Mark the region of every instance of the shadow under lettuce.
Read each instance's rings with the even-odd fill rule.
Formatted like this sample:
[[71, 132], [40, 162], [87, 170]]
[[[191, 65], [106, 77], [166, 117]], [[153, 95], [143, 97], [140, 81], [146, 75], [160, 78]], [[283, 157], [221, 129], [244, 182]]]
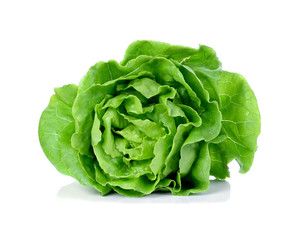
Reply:
[[58, 191], [57, 196], [57, 200], [78, 200], [96, 202], [108, 202], [131, 203], [181, 203], [194, 202], [201, 203], [224, 202], [230, 200], [230, 185], [227, 181], [211, 180], [210, 185], [208, 191], [195, 194], [188, 196], [174, 196], [169, 192], [156, 192], [146, 196], [137, 198], [126, 197], [116, 193], [111, 193], [106, 196], [102, 196], [94, 189], [82, 186], [78, 182], [74, 182], [70, 184], [64, 186]]

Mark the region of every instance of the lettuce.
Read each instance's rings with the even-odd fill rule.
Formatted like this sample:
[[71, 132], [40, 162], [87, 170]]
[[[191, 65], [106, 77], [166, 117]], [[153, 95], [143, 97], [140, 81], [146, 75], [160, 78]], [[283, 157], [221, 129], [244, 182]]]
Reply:
[[157, 191], [171, 191], [173, 195], [186, 195], [208, 190], [210, 176], [220, 179], [230, 177], [228, 165], [234, 158], [239, 163], [241, 173], [247, 172], [251, 167], [257, 147], [257, 138], [260, 132], [260, 115], [255, 96], [244, 77], [236, 73], [224, 72], [213, 48], [201, 45], [198, 49], [152, 41], [136, 41], [129, 46], [121, 63], [115, 61], [99, 62], [90, 68], [77, 86], [72, 84], [56, 88], [48, 106], [41, 115], [39, 126], [39, 137], [42, 149], [47, 157], [60, 173], [71, 176], [83, 185], [97, 189], [104, 196], [112, 190], [127, 196], [142, 196]]

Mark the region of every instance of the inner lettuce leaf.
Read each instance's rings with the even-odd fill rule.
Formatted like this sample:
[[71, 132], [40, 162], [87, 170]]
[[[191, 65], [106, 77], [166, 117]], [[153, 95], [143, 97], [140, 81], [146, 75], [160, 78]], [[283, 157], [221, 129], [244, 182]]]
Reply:
[[92, 66], [77, 86], [72, 83], [56, 89], [48, 105], [41, 115], [38, 132], [41, 146], [46, 156], [60, 173], [73, 177], [84, 186], [93, 187], [103, 195], [113, 191], [126, 196], [137, 197], [147, 195], [155, 191], [169, 191], [174, 195], [184, 196], [208, 190], [210, 176], [220, 179], [225, 179], [230, 176], [228, 165], [234, 159], [239, 163], [241, 173], [246, 173], [252, 165], [257, 146], [257, 139], [260, 133], [261, 122], [256, 97], [244, 77], [238, 74], [222, 70], [222, 65], [212, 48], [202, 45], [197, 49], [154, 41], [134, 41], [127, 49], [123, 60], [119, 63], [113, 60], [106, 62], [99, 62]]

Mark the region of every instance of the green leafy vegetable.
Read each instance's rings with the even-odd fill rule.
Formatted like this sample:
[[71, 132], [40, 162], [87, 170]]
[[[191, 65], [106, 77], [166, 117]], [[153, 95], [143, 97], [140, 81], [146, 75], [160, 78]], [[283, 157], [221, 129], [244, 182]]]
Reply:
[[142, 196], [157, 191], [170, 191], [175, 195], [187, 195], [207, 190], [209, 186], [209, 177], [213, 176], [219, 179], [229, 177], [228, 163], [234, 159], [239, 163], [241, 173], [247, 172], [251, 167], [257, 147], [257, 138], [260, 132], [260, 116], [255, 95], [244, 78], [239, 74], [223, 71], [214, 50], [206, 46], [201, 46], [197, 49], [152, 41], [136, 41], [129, 46], [121, 64], [114, 61], [100, 62], [91, 67], [78, 86], [72, 84], [56, 88], [48, 106], [42, 114], [39, 125], [39, 137], [43, 152], [60, 173], [71, 176], [85, 186], [95, 187], [103, 196], [113, 190], [127, 196]]

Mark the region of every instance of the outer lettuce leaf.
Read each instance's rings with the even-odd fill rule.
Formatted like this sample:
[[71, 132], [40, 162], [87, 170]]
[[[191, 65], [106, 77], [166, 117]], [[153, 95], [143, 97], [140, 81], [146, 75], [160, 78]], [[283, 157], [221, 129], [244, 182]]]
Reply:
[[175, 60], [181, 61], [185, 58], [187, 58], [192, 55], [196, 54], [198, 51], [195, 49], [188, 47], [181, 46], [177, 45], [169, 45], [171, 44], [156, 41], [140, 40], [141, 41], [136, 41], [129, 45], [129, 46], [126, 51], [123, 61], [120, 63], [123, 65], [127, 64], [130, 60], [134, 59], [139, 56], [142, 55], [150, 56], [154, 57], [158, 56], [163, 57], [177, 59]]
[[[56, 88], [55, 90], [56, 94], [52, 96], [49, 104], [42, 114], [40, 119], [39, 130], [39, 138], [42, 148], [44, 152], [47, 157], [57, 169], [57, 170], [66, 175], [70, 174], [69, 168], [69, 164], [61, 157], [62, 151], [59, 137], [59, 133], [63, 131], [65, 128], [74, 123], [71, 112], [71, 108], [76, 95], [77, 91], [77, 86], [72, 84], [71, 85], [67, 85], [61, 88]], [[67, 103], [62, 101], [61, 99], [70, 99]]]
[[235, 158], [240, 166], [240, 172], [244, 173], [249, 170], [253, 162], [255, 152], [257, 149], [257, 138], [260, 133], [261, 122], [259, 109], [258, 108], [257, 101], [254, 93], [246, 81], [241, 75], [224, 71], [219, 82], [221, 105], [220, 109], [222, 114], [222, 129], [227, 138], [223, 142], [218, 144], [223, 157], [224, 155], [228, 163]]
[[131, 43], [125, 53], [124, 60], [120, 63], [124, 65], [130, 61], [142, 55], [151, 56], [155, 57], [158, 56], [164, 57], [176, 60], [177, 62], [190, 67], [194, 71], [198, 78], [202, 81], [204, 86], [208, 91], [210, 95], [211, 99], [219, 101], [219, 96], [218, 81], [221, 75], [221, 63], [217, 57], [215, 52], [212, 48], [202, 45], [200, 45], [199, 49], [195, 49], [187, 47], [167, 44], [162, 42], [142, 40]]
[[42, 148], [44, 152], [53, 165], [57, 168], [57, 170], [63, 174], [68, 175], [73, 177], [82, 184], [89, 187], [94, 187], [104, 195], [108, 193], [111, 189], [108, 187], [104, 187], [100, 184], [96, 182], [94, 177], [93, 160], [85, 156], [81, 156], [76, 150], [72, 148], [70, 140], [74, 130], [74, 120], [72, 116], [72, 110], [71, 108], [77, 92], [77, 86], [72, 84], [70, 85], [65, 85], [64, 87], [55, 89], [56, 94], [52, 96], [49, 104], [42, 114], [39, 126], [39, 137]]

